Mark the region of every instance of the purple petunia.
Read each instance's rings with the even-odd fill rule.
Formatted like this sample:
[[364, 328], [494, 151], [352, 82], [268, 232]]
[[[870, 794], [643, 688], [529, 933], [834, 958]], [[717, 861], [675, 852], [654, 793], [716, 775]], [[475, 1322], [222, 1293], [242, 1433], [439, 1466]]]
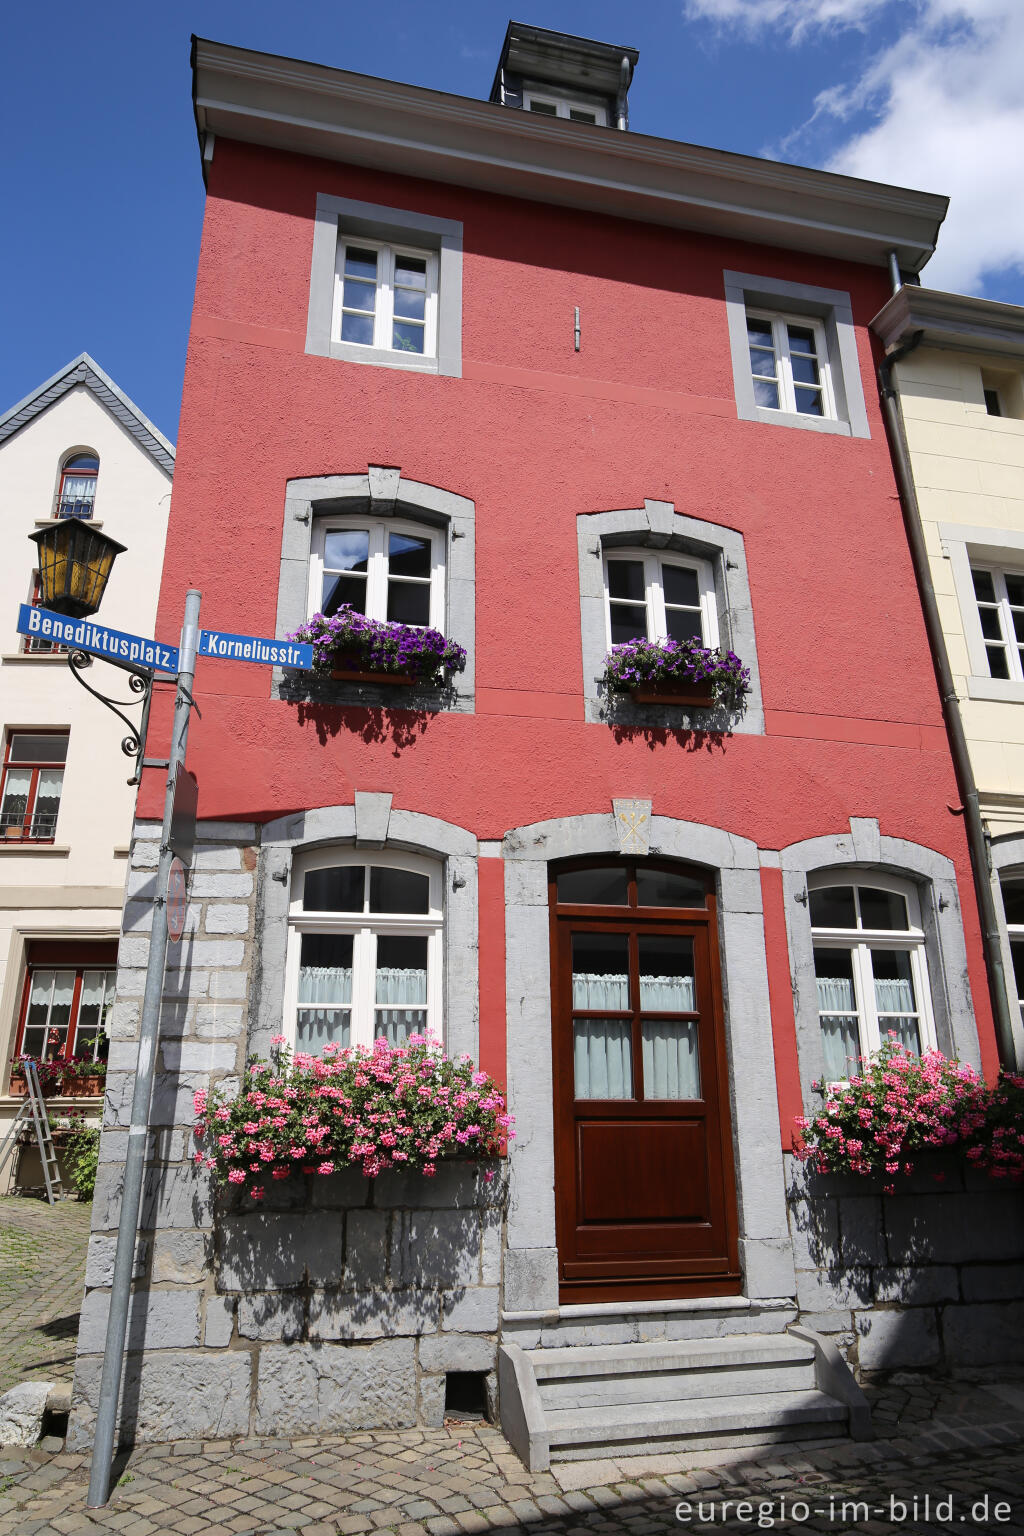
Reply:
[[436, 630], [371, 619], [343, 603], [331, 617], [319, 612], [294, 632], [289, 639], [312, 644], [314, 653], [313, 672], [327, 673], [345, 662], [351, 662], [352, 669], [409, 675], [425, 682], [438, 682], [443, 671], [446, 682], [453, 674], [465, 670], [466, 650]]
[[714, 703], [730, 709], [739, 709], [750, 687], [750, 671], [731, 650], [725, 652], [704, 646], [696, 639], [677, 641], [670, 638], [663, 641], [636, 639], [612, 647], [605, 659], [605, 682], [610, 689], [624, 692], [640, 684], [677, 679], [688, 682], [711, 681]]

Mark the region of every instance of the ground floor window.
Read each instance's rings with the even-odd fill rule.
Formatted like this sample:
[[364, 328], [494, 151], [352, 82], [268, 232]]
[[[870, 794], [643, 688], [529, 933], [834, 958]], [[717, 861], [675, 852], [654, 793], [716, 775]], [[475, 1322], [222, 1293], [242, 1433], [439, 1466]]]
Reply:
[[107, 1058], [108, 1045], [107, 1023], [114, 996], [116, 968], [116, 945], [83, 946], [34, 944], [30, 947], [14, 1056], [28, 1055], [43, 1060], [82, 1058], [95, 1061]]

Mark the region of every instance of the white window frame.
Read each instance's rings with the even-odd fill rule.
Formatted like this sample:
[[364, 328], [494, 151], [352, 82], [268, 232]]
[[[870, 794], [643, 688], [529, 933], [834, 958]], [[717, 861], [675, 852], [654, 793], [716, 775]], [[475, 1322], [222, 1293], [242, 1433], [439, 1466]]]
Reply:
[[310, 551], [307, 617], [321, 611], [326, 539], [328, 532], [368, 530], [370, 536], [366, 591], [366, 617], [387, 621], [387, 606], [389, 567], [387, 550], [389, 532], [404, 533], [430, 541], [431, 548], [430, 603], [428, 627], [445, 632], [445, 574], [446, 536], [443, 531], [425, 524], [397, 518], [364, 516], [354, 513], [338, 517], [326, 516], [315, 518]]
[[1007, 885], [1024, 885], [1024, 877], [1012, 870], [1000, 871], [1000, 892], [1003, 905], [1003, 914], [1007, 937], [1010, 949], [1011, 971], [1015, 992], [1022, 1015], [1024, 1019], [1024, 998], [1020, 994], [1024, 989], [1024, 985], [1018, 985], [1016, 964], [1014, 962], [1014, 948], [1024, 948], [1024, 923], [1011, 923], [1006, 916], [1005, 898]]
[[[771, 324], [776, 369], [774, 379], [779, 395], [779, 405], [775, 407], [760, 404], [761, 410], [793, 414], [806, 414], [811, 419], [836, 420], [836, 410], [826, 334], [822, 322], [814, 317], [748, 306], [746, 310], [747, 320], [759, 320]], [[815, 347], [815, 358], [818, 366], [822, 412], [820, 417], [798, 411], [796, 399], [796, 382], [793, 378], [789, 332], [790, 325], [813, 331]], [[752, 388], [759, 377], [771, 381], [771, 375], [755, 375], [751, 366]]]
[[[438, 281], [438, 257], [435, 251], [342, 234], [338, 238], [331, 337], [338, 344], [342, 339], [345, 252], [350, 248], [375, 251], [379, 258], [375, 294], [374, 333], [372, 343], [345, 342], [345, 346], [365, 346], [367, 350], [389, 351], [412, 358], [435, 359], [437, 354]], [[409, 352], [393, 345], [392, 323], [394, 318], [395, 261], [402, 256], [423, 260], [426, 265], [426, 290], [423, 353]]]
[[[1003, 682], [1024, 683], [1024, 669], [1019, 648], [1024, 642], [1017, 639], [1013, 621], [1014, 606], [1009, 601], [1005, 578], [1007, 574], [1024, 579], [1024, 569], [1015, 570], [1009, 564], [998, 565], [982, 560], [972, 560], [970, 564], [973, 596], [980, 626], [981, 622], [980, 614], [983, 608], [997, 612], [1002, 642], [987, 639], [982, 635], [987, 674], [992, 681]], [[1004, 679], [994, 678], [987, 651], [990, 644], [1001, 644], [1007, 659], [1009, 677]], [[995, 600], [993, 605], [979, 599], [973, 588], [973, 575], [975, 571], [987, 573], [992, 577]]]
[[664, 641], [668, 636], [664, 590], [663, 567], [668, 566], [682, 567], [697, 574], [703, 645], [715, 649], [719, 644], [719, 631], [716, 590], [711, 562], [694, 557], [637, 546], [624, 548], [610, 547], [603, 550], [604, 607], [607, 648], [611, 648], [611, 598], [608, 565], [617, 559], [643, 562], [648, 637], [652, 641]]
[[[293, 867], [282, 1034], [294, 1049], [296, 1041], [301, 934], [351, 934], [353, 938], [353, 967], [350, 1036], [350, 1046], [372, 1046], [375, 1009], [376, 940], [380, 936], [427, 937], [427, 974], [426, 1033], [443, 1041], [443, 919], [442, 865], [439, 861], [411, 853], [324, 846], [296, 857]], [[429, 910], [427, 914], [386, 914], [369, 912], [370, 880], [368, 872], [364, 882], [364, 909], [362, 913], [307, 912], [303, 905], [303, 886], [306, 873], [317, 869], [354, 866], [395, 868], [429, 877]]]
[[907, 930], [884, 930], [811, 927], [812, 948], [841, 949], [851, 951], [857, 1022], [861, 1057], [877, 1053], [883, 1042], [876, 1001], [870, 953], [872, 949], [904, 950], [910, 953], [911, 975], [918, 1006], [917, 1015], [922, 1053], [937, 1048], [919, 894], [912, 883], [879, 871], [849, 871], [839, 868], [807, 875], [808, 896], [813, 890], [831, 888], [866, 888], [884, 891], [901, 896], [906, 901], [908, 924]]
[[[604, 103], [582, 97], [575, 98], [543, 89], [524, 87], [523, 94], [523, 109], [527, 112], [533, 112], [533, 102], [555, 107], [555, 117], [565, 120], [582, 121], [571, 117], [572, 111], [583, 111], [594, 114], [594, 125], [608, 127], [607, 109]], [[534, 115], [551, 117], [549, 112]]]

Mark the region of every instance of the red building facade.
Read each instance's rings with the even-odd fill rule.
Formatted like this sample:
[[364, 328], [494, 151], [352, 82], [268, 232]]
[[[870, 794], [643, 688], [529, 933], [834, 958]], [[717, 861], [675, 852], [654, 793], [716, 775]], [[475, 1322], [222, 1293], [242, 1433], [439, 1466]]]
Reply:
[[[232, 903], [238, 919], [197, 914], [192, 966], [175, 973], [181, 1045], [163, 1049], [170, 1125], [193, 1087], [236, 1071], [278, 1031], [314, 1046], [303, 1011], [309, 872], [403, 871], [424, 881], [422, 906], [321, 924], [346, 965], [378, 968], [377, 1001], [346, 1003], [349, 1040], [373, 1036], [388, 968], [427, 974], [418, 1020], [507, 1083], [517, 1133], [505, 1209], [483, 1216], [479, 1269], [441, 1281], [432, 1321], [390, 1321], [366, 1333], [344, 1323], [355, 1282], [308, 1266], [294, 1286], [319, 1284], [331, 1294], [296, 1322], [288, 1282], [225, 1272], [222, 1250], [187, 1292], [199, 1297], [177, 1341], [212, 1375], [262, 1350], [260, 1393], [276, 1371], [348, 1372], [365, 1349], [414, 1349], [419, 1387], [394, 1388], [399, 1405], [362, 1422], [430, 1420], [438, 1411], [436, 1380], [452, 1369], [490, 1371], [503, 1344], [503, 1405], [522, 1398], [530, 1352], [542, 1342], [609, 1347], [741, 1333], [758, 1337], [845, 1307], [846, 1327], [882, 1297], [826, 1294], [825, 1260], [794, 1240], [786, 1185], [794, 1117], [815, 1102], [811, 1082], [868, 1048], [897, 1014], [905, 1037], [994, 1069], [996, 1056], [964, 827], [879, 408], [869, 323], [890, 293], [888, 253], [909, 273], [927, 259], [943, 200], [616, 130], [630, 53], [512, 27], [491, 103], [469, 101], [200, 42], [195, 45], [197, 117], [208, 189], [157, 634], [172, 636], [185, 591], [202, 590], [203, 625], [253, 635], [289, 635], [331, 592], [380, 617], [414, 615], [465, 646], [469, 663], [447, 691], [307, 676], [202, 659], [189, 755], [208, 848], [194, 901]], [[733, 651], [752, 672], [743, 710], [617, 698], [602, 686], [603, 655], [624, 632], [694, 633]], [[392, 1246], [378, 1291], [395, 1300], [411, 1272], [423, 1295], [440, 1226], [395, 1270], [398, 1196], [366, 1238]], [[160, 814], [164, 775], [149, 770], [140, 791], [140, 840]], [[524, 1455], [543, 1461], [544, 1428], [509, 1430]], [[251, 1373], [252, 1424], [266, 1423], [278, 1399], [259, 1397]], [[258, 1328], [246, 1292], [275, 1293]], [[344, 1265], [363, 1242], [348, 1210]], [[206, 935], [237, 933], [237, 955]]]

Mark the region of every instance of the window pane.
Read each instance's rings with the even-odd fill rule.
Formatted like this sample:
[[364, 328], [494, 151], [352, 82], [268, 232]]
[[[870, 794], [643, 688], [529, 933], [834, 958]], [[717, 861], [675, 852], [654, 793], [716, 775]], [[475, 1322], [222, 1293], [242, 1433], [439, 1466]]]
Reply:
[[1009, 677], [1008, 661], [1004, 648], [996, 646], [987, 646], [986, 651], [990, 674], [994, 678], [1004, 679]]
[[872, 949], [870, 953], [874, 980], [876, 1006], [879, 1013], [898, 1013], [915, 1014], [917, 1009], [913, 984], [910, 952], [906, 950]]
[[559, 903], [628, 906], [628, 887], [627, 872], [625, 867], [609, 867], [562, 871], [556, 878], [556, 898]]
[[809, 894], [811, 925], [815, 928], [855, 929], [857, 925], [853, 889], [847, 885], [812, 889]]
[[747, 322], [748, 335], [754, 343], [772, 348], [773, 344], [771, 321], [763, 319], [748, 317]]
[[344, 270], [346, 276], [361, 277], [372, 281], [376, 281], [378, 254], [375, 250], [346, 246]]
[[353, 937], [349, 935], [323, 934], [303, 934], [301, 938], [296, 1039], [298, 1049], [309, 1052], [321, 1051], [329, 1041], [347, 1045], [350, 1035], [350, 1005], [352, 996], [352, 969]]
[[529, 110], [534, 113], [553, 117], [557, 116], [557, 109], [555, 105], [550, 103], [535, 100], [531, 100]]
[[412, 353], [422, 354], [425, 349], [425, 328], [412, 322], [406, 321], [401, 323], [396, 322], [393, 327], [393, 340], [392, 345], [394, 349]]
[[422, 1007], [427, 1002], [427, 964], [428, 942], [427, 937], [382, 935], [377, 938], [377, 959], [375, 997], [377, 1003], [407, 1004]]
[[814, 954], [820, 1024], [821, 1028], [826, 1080], [840, 1080], [855, 1075], [858, 1069], [861, 1050], [857, 1004], [850, 951], [815, 947]]
[[700, 613], [689, 610], [668, 608], [666, 612], [666, 626], [668, 637], [678, 642], [690, 639], [704, 640]]
[[425, 627], [430, 623], [430, 589], [428, 584], [413, 584], [398, 581], [388, 583], [387, 619], [409, 625]]
[[55, 832], [62, 787], [63, 769], [48, 769], [39, 771], [35, 803], [33, 807], [31, 826], [31, 836], [39, 838], [52, 838]]
[[628, 940], [625, 934], [575, 933], [572, 937], [572, 1005], [574, 1009], [601, 1011], [624, 1010], [629, 1008]]
[[991, 572], [972, 569], [972, 577], [976, 596], [980, 601], [995, 602], [996, 598]]
[[636, 602], [645, 602], [644, 562], [633, 560], [609, 560], [607, 564], [609, 597]]
[[812, 329], [791, 325], [787, 326], [791, 356], [802, 354], [815, 355], [816, 351], [814, 333]]
[[54, 1055], [62, 1045], [70, 1022], [76, 977], [75, 970], [59, 970], [54, 973], [54, 983], [49, 1018], [49, 1037], [47, 1055]]
[[364, 529], [329, 530], [325, 535], [324, 564], [326, 569], [339, 572], [365, 573], [368, 567], [369, 531]]
[[597, 118], [595, 113], [575, 108], [570, 108], [569, 115], [570, 120], [589, 123], [596, 124]]
[[751, 370], [754, 375], [763, 378], [774, 379], [776, 374], [776, 361], [774, 352], [752, 347], [750, 351]]
[[685, 567], [665, 563], [662, 568], [665, 601], [669, 604], [697, 607], [700, 601], [699, 585], [696, 571]]
[[906, 900], [901, 894], [861, 886], [859, 891], [862, 928], [870, 929], [907, 931], [909, 924]]
[[329, 617], [335, 614], [342, 605], [348, 605], [356, 612], [365, 614], [366, 602], [366, 578], [361, 576], [344, 576], [326, 573], [323, 579], [321, 610], [325, 616]]
[[341, 337], [343, 341], [364, 345], [372, 345], [374, 337], [374, 322], [371, 316], [361, 315], [345, 312], [342, 318]]
[[72, 470], [90, 470], [97, 473], [99, 466], [99, 459], [92, 455], [85, 454], [73, 456], [65, 461], [64, 467], [65, 471]]
[[3, 799], [0, 805], [0, 832], [20, 832], [24, 824], [31, 784], [31, 769], [9, 769], [5, 777]]
[[370, 911], [385, 914], [427, 914], [429, 910], [429, 879], [427, 875], [403, 869], [373, 866], [370, 872]]
[[1014, 630], [1014, 636], [1019, 645], [1024, 640], [1024, 611], [1014, 608], [1011, 612]]
[[631, 1028], [628, 1020], [574, 1019], [574, 1070], [576, 1099], [605, 1100], [630, 1099], [633, 1093]]
[[31, 735], [19, 733], [13, 733], [10, 739], [9, 761], [13, 762], [50, 763], [64, 763], [66, 760], [69, 737], [65, 734]]
[[1008, 599], [1011, 605], [1018, 606], [1024, 605], [1024, 576], [1005, 573], [1004, 578]]
[[673, 935], [641, 935], [639, 936], [640, 1006], [644, 1012], [693, 1012], [697, 1008], [694, 969], [694, 947], [692, 938]]
[[307, 911], [361, 912], [364, 906], [365, 870], [360, 864], [310, 870], [305, 873], [303, 888], [303, 908]]
[[634, 605], [612, 602], [610, 606], [610, 625], [612, 645], [622, 644], [635, 639], [648, 639], [646, 605]]
[[1020, 1005], [1024, 1010], [1024, 941], [1012, 941], [1010, 946], [1014, 972], [1016, 992]]
[[425, 258], [406, 255], [397, 255], [395, 263], [395, 283], [403, 287], [425, 291], [426, 285], [427, 262]]
[[796, 387], [795, 392], [796, 409], [799, 413], [820, 416], [824, 415], [821, 395], [819, 391], [812, 391], [806, 388]]
[[423, 292], [411, 289], [396, 288], [394, 295], [394, 312], [396, 317], [424, 321], [426, 296]]
[[646, 1020], [642, 1020], [642, 1051], [644, 1099], [695, 1100], [701, 1098], [698, 1047], [698, 1025], [696, 1021]]
[[1004, 881], [1001, 888], [1006, 921], [1010, 924], [1024, 924], [1024, 881], [1018, 880]]
[[105, 971], [85, 971], [83, 975], [76, 1029], [73, 1054], [94, 1057], [104, 1021], [109, 976]]
[[376, 284], [346, 278], [343, 288], [343, 309], [373, 313], [375, 309], [376, 291]]
[[431, 544], [429, 539], [401, 533], [390, 532], [388, 542], [389, 574], [410, 577], [430, 578], [431, 570]]
[[798, 354], [792, 354], [791, 360], [794, 382], [798, 384], [815, 385], [819, 384], [819, 370], [817, 361], [814, 356], [802, 356]]
[[994, 608], [979, 607], [979, 617], [984, 638], [999, 641], [1003, 639], [998, 610]]
[[703, 908], [707, 904], [704, 883], [693, 876], [678, 872], [639, 867], [636, 872], [638, 905], [642, 907], [649, 906], [662, 907]]
[[755, 402], [758, 406], [777, 409], [779, 405], [778, 389], [776, 384], [767, 380], [755, 378], [753, 381]]

